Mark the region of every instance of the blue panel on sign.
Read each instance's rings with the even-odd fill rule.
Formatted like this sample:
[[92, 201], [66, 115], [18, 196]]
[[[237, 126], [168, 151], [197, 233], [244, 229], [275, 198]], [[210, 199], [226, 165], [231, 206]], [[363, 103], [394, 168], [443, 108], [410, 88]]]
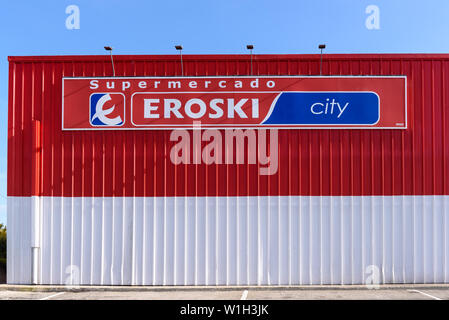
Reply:
[[288, 124], [311, 125], [373, 125], [377, 123], [379, 119], [379, 96], [373, 92], [282, 92], [278, 98], [270, 115], [262, 124], [276, 124], [281, 125]]

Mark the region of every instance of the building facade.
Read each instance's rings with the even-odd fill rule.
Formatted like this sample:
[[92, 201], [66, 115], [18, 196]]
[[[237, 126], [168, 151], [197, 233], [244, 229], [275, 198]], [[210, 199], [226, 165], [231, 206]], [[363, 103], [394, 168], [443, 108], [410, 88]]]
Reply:
[[[62, 130], [63, 77], [111, 77], [112, 69], [109, 56], [9, 57], [8, 157], [8, 247], [7, 282], [13, 284], [157, 285], [268, 285], [361, 284], [377, 280], [381, 283], [449, 283], [449, 147], [449, 55], [365, 55], [324, 55], [323, 76], [404, 76], [407, 80], [407, 124], [405, 129], [284, 129], [278, 131], [279, 170], [273, 175], [261, 175], [255, 164], [173, 164], [170, 160], [170, 130]], [[184, 75], [189, 77], [220, 76], [247, 76], [252, 68], [248, 55], [188, 55], [183, 57]], [[255, 55], [252, 60], [253, 76], [314, 76], [320, 73], [319, 55]], [[116, 77], [177, 77], [182, 73], [178, 56], [115, 56]]]

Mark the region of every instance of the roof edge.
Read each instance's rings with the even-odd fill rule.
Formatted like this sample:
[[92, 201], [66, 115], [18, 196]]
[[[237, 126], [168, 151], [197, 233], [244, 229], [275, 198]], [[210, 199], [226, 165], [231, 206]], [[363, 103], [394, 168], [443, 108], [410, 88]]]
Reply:
[[[381, 53], [377, 54], [367, 53], [362, 54], [324, 54], [323, 57], [328, 60], [361, 59], [408, 59], [412, 60], [431, 59], [449, 59], [449, 54], [431, 54], [409, 53]], [[109, 55], [50, 55], [46, 56], [8, 56], [8, 62], [51, 62], [78, 61], [103, 61], [111, 59]], [[246, 60], [250, 54], [183, 54], [183, 59], [187, 61], [192, 60], [234, 60], [239, 59]], [[318, 59], [321, 54], [253, 54], [253, 59], [276, 60]], [[160, 60], [179, 60], [179, 54], [172, 54], [170, 55], [114, 55], [114, 60], [119, 61], [133, 60], [137, 61]]]

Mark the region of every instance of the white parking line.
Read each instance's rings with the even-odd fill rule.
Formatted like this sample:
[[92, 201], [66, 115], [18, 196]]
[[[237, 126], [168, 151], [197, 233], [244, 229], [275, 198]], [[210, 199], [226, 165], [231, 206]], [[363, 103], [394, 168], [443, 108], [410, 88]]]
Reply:
[[418, 290], [407, 290], [410, 292], [416, 292], [431, 298], [437, 300], [442, 300], [442, 299], [432, 295], [426, 293]]
[[247, 299], [248, 291], [249, 290], [244, 290], [240, 299], [241, 300], [246, 300]]
[[39, 299], [40, 300], [48, 300], [54, 297], [64, 294], [66, 292], [60, 292], [55, 294]]

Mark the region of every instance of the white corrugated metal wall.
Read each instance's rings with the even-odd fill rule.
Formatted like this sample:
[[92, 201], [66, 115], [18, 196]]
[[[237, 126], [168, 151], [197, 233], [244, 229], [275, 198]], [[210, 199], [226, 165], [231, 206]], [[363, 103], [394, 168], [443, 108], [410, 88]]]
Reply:
[[8, 197], [8, 283], [31, 283], [31, 261], [33, 201], [38, 201], [40, 228], [38, 238], [40, 248], [38, 278], [39, 284], [65, 284], [70, 279], [81, 284], [115, 285], [279, 285], [312, 284], [363, 284], [372, 272], [367, 267], [371, 265], [378, 266], [380, 273], [380, 283], [436, 283], [449, 282], [449, 196], [272, 196], [268, 197], [110, 197]]

